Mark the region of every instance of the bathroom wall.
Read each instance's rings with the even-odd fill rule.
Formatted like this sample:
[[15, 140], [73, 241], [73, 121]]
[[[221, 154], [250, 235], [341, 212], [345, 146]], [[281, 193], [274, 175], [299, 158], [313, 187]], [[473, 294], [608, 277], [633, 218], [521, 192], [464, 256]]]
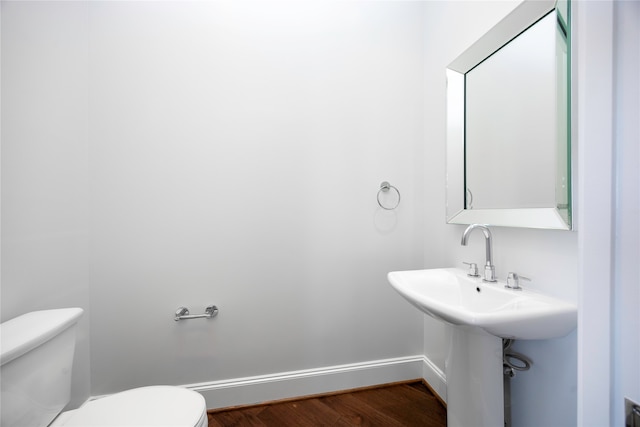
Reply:
[[612, 404], [613, 420], [612, 425], [621, 425], [624, 421], [624, 399], [627, 398], [640, 405], [640, 310], [640, 290], [638, 274], [638, 261], [640, 257], [640, 143], [640, 120], [640, 84], [637, 78], [640, 73], [640, 45], [632, 41], [640, 39], [640, 2], [615, 2], [614, 7], [614, 39], [616, 44], [615, 59], [616, 98], [615, 103], [616, 118], [614, 123], [616, 143], [615, 151], [617, 177], [616, 204], [618, 208], [616, 212], [615, 277], [613, 335], [613, 364], [614, 390]]
[[[423, 150], [423, 3], [396, 2], [99, 2], [90, 5], [89, 42], [91, 220], [92, 394], [103, 394], [152, 383], [192, 384], [422, 354], [422, 316], [397, 295], [386, 282], [387, 271], [422, 267], [424, 229], [417, 197], [425, 197], [421, 181]], [[381, 181], [388, 180], [403, 194], [399, 208], [388, 213], [377, 206], [376, 195]], [[213, 303], [221, 310], [216, 319], [173, 322], [173, 312], [183, 304], [196, 314]]]
[[[5, 321], [29, 311], [74, 306], [89, 309], [88, 231], [89, 227], [88, 206], [88, 96], [87, 5], [79, 2], [2, 2], [1, 72], [2, 112], [1, 117], [2, 163], [1, 167], [2, 223], [1, 321]], [[78, 346], [74, 365], [72, 405], [77, 405], [89, 397], [89, 318], [87, 312], [80, 322], [78, 330]]]
[[640, 289], [638, 275], [638, 261], [640, 257], [640, 143], [640, 120], [640, 84], [637, 77], [640, 73], [640, 45], [632, 41], [640, 39], [640, 2], [616, 2], [614, 23], [616, 48], [615, 68], [616, 86], [616, 108], [617, 115], [615, 123], [617, 186], [616, 203], [619, 208], [616, 213], [616, 289], [614, 295], [614, 331], [613, 359], [614, 391], [612, 408], [614, 416], [612, 425], [622, 425], [624, 418], [623, 403], [625, 397], [640, 405], [640, 332]]
[[613, 6], [614, 76], [614, 138], [615, 180], [616, 184], [614, 204], [617, 208], [615, 212], [614, 287], [612, 294], [612, 364], [613, 390], [611, 404], [611, 425], [622, 425], [624, 421], [624, 398], [640, 403], [640, 313], [640, 289], [638, 275], [638, 261], [640, 257], [640, 148], [638, 142], [640, 138], [640, 84], [637, 77], [640, 73], [640, 46], [633, 41], [640, 39], [640, 2], [615, 2]]
[[[88, 310], [82, 322], [73, 390], [75, 406], [87, 397], [148, 384], [192, 384], [422, 355], [422, 317], [392, 290], [385, 279], [387, 271], [422, 267], [424, 222], [418, 197], [422, 199], [423, 107], [423, 3], [175, 2], [2, 2], [2, 320], [35, 309], [77, 305]], [[375, 201], [382, 180], [388, 180], [402, 192], [400, 207], [386, 212]], [[173, 322], [173, 312], [183, 304], [198, 314], [210, 303], [221, 309], [217, 319]], [[87, 332], [91, 320], [91, 362]]]
[[[425, 267], [461, 266], [461, 261], [484, 262], [484, 242], [480, 235], [471, 237], [468, 246], [462, 247], [459, 241], [465, 226], [445, 224], [445, 126], [446, 84], [444, 71], [447, 65], [490, 28], [517, 6], [520, 2], [502, 2], [470, 1], [466, 2], [428, 2], [425, 13], [425, 58], [429, 65], [425, 70], [425, 138], [426, 142], [425, 159], [426, 167], [425, 180], [430, 183], [426, 188], [426, 198], [434, 203], [431, 209], [426, 209], [427, 223], [425, 250]], [[553, 340], [517, 342], [513, 348], [533, 359], [531, 371], [520, 373], [512, 380], [512, 408], [513, 426], [576, 426], [576, 332], [564, 338]], [[578, 294], [577, 275], [577, 232], [518, 229], [494, 227], [494, 259], [498, 276], [504, 279], [510, 270], [534, 279], [526, 286], [576, 303]], [[431, 319], [425, 318], [425, 354], [443, 372], [448, 342], [447, 328]], [[500, 167], [500, 159], [494, 159], [496, 167]]]

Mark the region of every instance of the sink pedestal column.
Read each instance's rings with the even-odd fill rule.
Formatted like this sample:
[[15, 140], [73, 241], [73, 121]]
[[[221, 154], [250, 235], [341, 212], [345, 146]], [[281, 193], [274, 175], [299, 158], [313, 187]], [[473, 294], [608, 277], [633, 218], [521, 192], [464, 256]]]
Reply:
[[503, 364], [502, 347], [502, 340], [475, 327], [461, 326], [449, 326], [451, 340], [445, 367], [447, 386], [447, 427], [493, 427], [504, 426]]

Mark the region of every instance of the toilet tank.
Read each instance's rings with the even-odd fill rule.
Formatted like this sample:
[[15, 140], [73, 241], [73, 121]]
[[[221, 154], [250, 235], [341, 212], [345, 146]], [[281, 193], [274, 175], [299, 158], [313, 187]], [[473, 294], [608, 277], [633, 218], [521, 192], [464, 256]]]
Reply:
[[43, 427], [48, 425], [70, 401], [71, 373], [75, 344], [75, 325], [84, 311], [78, 307], [30, 312], [0, 324], [0, 372], [1, 384], [0, 407], [1, 418], [0, 427]]

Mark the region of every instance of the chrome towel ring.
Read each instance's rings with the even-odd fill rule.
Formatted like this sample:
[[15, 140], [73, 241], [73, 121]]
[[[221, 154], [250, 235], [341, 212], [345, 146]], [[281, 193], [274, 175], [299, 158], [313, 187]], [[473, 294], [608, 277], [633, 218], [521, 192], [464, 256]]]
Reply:
[[[400, 203], [401, 197], [399, 190], [388, 182], [384, 181], [380, 184], [380, 188], [377, 194], [377, 201], [380, 207], [386, 210], [392, 210], [398, 207], [399, 203]], [[392, 188], [397, 194], [397, 200], [394, 206], [389, 207], [384, 205], [381, 201], [381, 194], [386, 193]]]

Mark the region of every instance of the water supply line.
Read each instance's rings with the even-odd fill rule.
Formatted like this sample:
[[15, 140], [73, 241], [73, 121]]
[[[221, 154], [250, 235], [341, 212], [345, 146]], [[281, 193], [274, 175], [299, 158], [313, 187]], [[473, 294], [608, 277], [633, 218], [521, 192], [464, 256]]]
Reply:
[[531, 360], [525, 356], [512, 350], [511, 347], [514, 341], [513, 339], [503, 339], [503, 381], [504, 403], [504, 427], [511, 427], [511, 379], [516, 375], [516, 371], [525, 371], [529, 370], [532, 364]]

